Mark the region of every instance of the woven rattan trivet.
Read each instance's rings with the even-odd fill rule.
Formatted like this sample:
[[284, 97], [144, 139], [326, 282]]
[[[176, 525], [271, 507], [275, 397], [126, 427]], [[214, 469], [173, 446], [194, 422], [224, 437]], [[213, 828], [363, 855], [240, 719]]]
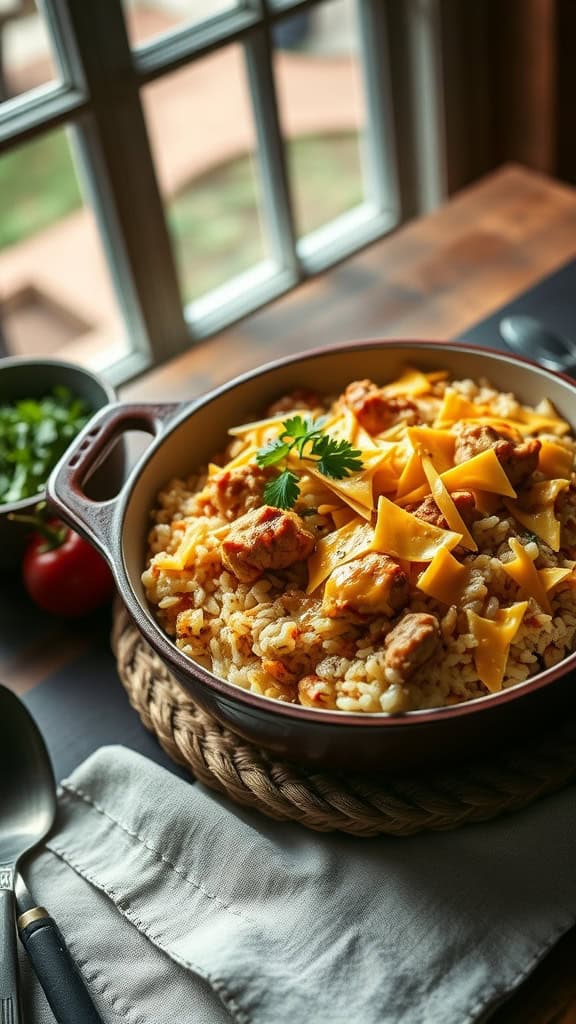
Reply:
[[515, 748], [464, 768], [427, 772], [425, 778], [389, 778], [320, 772], [275, 760], [219, 724], [191, 700], [134, 626], [122, 604], [116, 604], [112, 639], [121, 680], [145, 727], [153, 732], [171, 759], [189, 769], [198, 780], [245, 806], [252, 807], [275, 819], [294, 820], [317, 831], [341, 831], [360, 836], [372, 836], [384, 833], [402, 836], [425, 830], [448, 830], [469, 822], [484, 821], [521, 808], [576, 779], [576, 721], [567, 722], [522, 748]]

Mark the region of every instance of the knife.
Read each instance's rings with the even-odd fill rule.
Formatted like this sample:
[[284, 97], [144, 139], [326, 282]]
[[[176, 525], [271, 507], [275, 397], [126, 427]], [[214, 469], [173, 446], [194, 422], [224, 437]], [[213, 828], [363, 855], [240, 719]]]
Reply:
[[55, 922], [46, 909], [37, 905], [20, 874], [16, 874], [15, 887], [17, 914], [17, 925], [20, 938], [27, 952], [50, 1007], [59, 1024], [104, 1024], [95, 1008], [81, 975], [68, 950], [62, 935]]

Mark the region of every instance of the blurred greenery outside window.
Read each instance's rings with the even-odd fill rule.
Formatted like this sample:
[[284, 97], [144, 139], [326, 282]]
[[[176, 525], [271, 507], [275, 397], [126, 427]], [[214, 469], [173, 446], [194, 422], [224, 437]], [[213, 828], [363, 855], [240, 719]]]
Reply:
[[[252, 145], [246, 146], [239, 130], [237, 148], [225, 152], [220, 139], [227, 134], [222, 109], [229, 101], [224, 53], [236, 48], [238, 68], [242, 64], [247, 110], [254, 102], [254, 90], [263, 89], [260, 25], [255, 20], [255, 46], [248, 56], [249, 75], [243, 62], [245, 54], [232, 19], [247, 14], [240, 0], [123, 0], [122, 9], [129, 40], [138, 58], [153, 60], [174, 39], [190, 41], [189, 60], [166, 64], [148, 85], [143, 74], [140, 94], [150, 141], [153, 171], [159, 182], [182, 305], [185, 309], [261, 263], [281, 267], [282, 254], [271, 244], [270, 181], [263, 180], [261, 153], [265, 132], [281, 131], [284, 170], [287, 175], [292, 238], [282, 240], [285, 252], [291, 246], [298, 262], [300, 242], [366, 202], [365, 144], [366, 116], [361, 77], [361, 49], [356, 22], [357, 0], [327, 0], [277, 18], [270, 29], [271, 67], [277, 94], [276, 123], [262, 125], [262, 101], [245, 116], [254, 123]], [[86, 201], [82, 168], [89, 156], [70, 133], [73, 117], [15, 135], [0, 156], [0, 267], [26, 245], [34, 294], [35, 260], [62, 259], [62, 274], [67, 272], [58, 247], [58, 232], [71, 216], [82, 216]], [[0, 31], [3, 35], [0, 74], [0, 124], [15, 103], [37, 103], [71, 73], [63, 73], [47, 31], [46, 18], [30, 0], [3, 0], [14, 7], [4, 22], [0, 0]], [[213, 104], [220, 142], [211, 132], [209, 118], [202, 134], [194, 135], [201, 115], [192, 116], [188, 135], [183, 124], [170, 131], [175, 102], [166, 96], [170, 78], [182, 80], [189, 75], [181, 93], [188, 106]], [[194, 48], [194, 30], [223, 26], [230, 19], [230, 36], [223, 32], [220, 47], [205, 53]], [[126, 352], [117, 339], [111, 338], [107, 354], [86, 352], [86, 362], [103, 370]], [[18, 349], [36, 355], [41, 320], [34, 320], [29, 341], [20, 335]], [[141, 350], [142, 361], [152, 364], [175, 353], [159, 343], [156, 351]], [[83, 361], [81, 346], [66, 334], [54, 353], [64, 357], [71, 340], [73, 358]], [[196, 329], [187, 317], [193, 341], [212, 332], [215, 321], [198, 322]], [[309, 273], [303, 260], [299, 270], [290, 269], [289, 287]], [[283, 175], [268, 161], [268, 173], [274, 183]], [[100, 231], [106, 236], [107, 224], [99, 209]], [[10, 330], [4, 325], [5, 344], [10, 354]], [[78, 17], [79, 0], [66, 0]], [[231, 303], [229, 323], [239, 310]], [[206, 154], [212, 145], [215, 153], [212, 163]], [[71, 322], [81, 314], [70, 308]], [[259, 305], [256, 288], [252, 308]], [[136, 294], [143, 283], [135, 280]], [[130, 376], [130, 367], [118, 374]], [[287, 288], [280, 282], [278, 295]]]

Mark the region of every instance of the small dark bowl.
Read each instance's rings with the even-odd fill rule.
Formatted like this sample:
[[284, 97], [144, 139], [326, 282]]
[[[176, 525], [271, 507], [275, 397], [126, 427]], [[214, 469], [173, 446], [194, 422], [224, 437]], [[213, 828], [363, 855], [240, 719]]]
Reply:
[[[0, 404], [6, 404], [27, 398], [41, 398], [51, 391], [52, 387], [63, 385], [69, 388], [73, 395], [84, 400], [93, 414], [116, 400], [116, 394], [111, 385], [90, 371], [76, 365], [58, 360], [17, 357], [0, 358]], [[38, 502], [45, 498], [45, 487], [37, 495], [19, 501], [0, 504], [0, 568], [14, 568], [19, 563], [31, 529], [29, 525], [8, 519], [9, 514], [31, 514]], [[106, 464], [96, 469], [87, 487], [93, 497], [100, 500], [113, 496], [121, 487], [124, 477], [124, 444], [120, 443], [106, 460]]]
[[[97, 545], [111, 564], [120, 594], [143, 636], [197, 703], [238, 734], [288, 760], [366, 770], [393, 770], [449, 758], [468, 758], [474, 751], [486, 756], [499, 743], [517, 739], [542, 728], [543, 723], [576, 711], [575, 653], [520, 685], [454, 706], [396, 714], [353, 714], [284, 703], [243, 690], [219, 678], [184, 655], [161, 629], [148, 606], [141, 581], [151, 509], [158, 491], [171, 477], [190, 473], [224, 447], [227, 428], [257, 414], [268, 402], [295, 388], [309, 387], [335, 394], [352, 380], [368, 377], [382, 383], [397, 376], [404, 362], [429, 370], [448, 368], [457, 378], [488, 378], [502, 391], [514, 391], [526, 404], [535, 405], [546, 395], [574, 428], [576, 421], [576, 382], [518, 357], [461, 344], [380, 341], [338, 346], [273, 363], [244, 376], [186, 406], [152, 405], [117, 405], [103, 411], [89, 423], [50, 478], [47, 493], [62, 517]], [[143, 429], [157, 436], [131, 473], [117, 501], [105, 503], [87, 501], [82, 487], [85, 474], [122, 430]]]

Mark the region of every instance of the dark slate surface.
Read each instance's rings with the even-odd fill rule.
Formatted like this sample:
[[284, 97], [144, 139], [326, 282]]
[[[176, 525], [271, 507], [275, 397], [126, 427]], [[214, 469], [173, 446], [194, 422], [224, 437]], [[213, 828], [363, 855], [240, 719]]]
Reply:
[[184, 777], [188, 777], [168, 758], [155, 739], [142, 725], [138, 715], [131, 707], [117, 674], [115, 658], [110, 650], [107, 631], [98, 646], [47, 678], [24, 696], [24, 702], [39, 726], [50, 754], [57, 780], [63, 778], [91, 753], [103, 745], [120, 744], [135, 750]]
[[463, 332], [459, 339], [474, 344], [508, 351], [507, 346], [500, 337], [498, 327], [500, 320], [507, 316], [516, 314], [529, 315], [539, 319], [550, 328], [569, 337], [576, 338], [576, 258], [551, 275], [543, 279], [534, 287], [516, 297], [513, 301], [497, 310], [494, 314]]

